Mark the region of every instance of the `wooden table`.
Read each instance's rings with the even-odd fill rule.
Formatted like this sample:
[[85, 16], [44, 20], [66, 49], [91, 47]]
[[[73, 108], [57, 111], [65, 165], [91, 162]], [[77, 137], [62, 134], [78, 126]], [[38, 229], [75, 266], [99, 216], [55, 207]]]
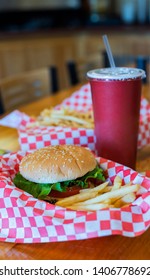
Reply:
[[[91, 239], [78, 241], [60, 242], [49, 243], [39, 244], [30, 244], [0, 243], [0, 260], [10, 260], [14, 259], [27, 260], [38, 260], [42, 259], [61, 260], [74, 260], [72, 259], [81, 260], [128, 260], [150, 260], [150, 228], [142, 235], [134, 238], [125, 237], [121, 236], [111, 236]], [[79, 86], [75, 86], [67, 90], [62, 91], [56, 95], [45, 98], [37, 102], [18, 108], [22, 111], [30, 115], [37, 115], [43, 109], [49, 106], [53, 106], [62, 102], [63, 99], [69, 96], [73, 92], [79, 88]], [[17, 151], [19, 148], [17, 130], [9, 128], [0, 126], [0, 148], [9, 149], [7, 150]], [[137, 171], [144, 171], [150, 169], [150, 146], [148, 146], [138, 151], [137, 162]], [[150, 86], [143, 86], [143, 95], [150, 99]]]

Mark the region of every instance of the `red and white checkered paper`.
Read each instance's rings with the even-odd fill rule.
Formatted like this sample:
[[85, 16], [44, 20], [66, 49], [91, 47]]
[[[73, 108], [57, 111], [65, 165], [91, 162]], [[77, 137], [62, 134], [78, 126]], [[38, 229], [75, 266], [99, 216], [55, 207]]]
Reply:
[[[19, 141], [21, 149], [26, 151], [43, 147], [48, 145], [67, 144], [73, 144], [82, 146], [87, 147], [96, 153], [95, 144], [96, 140], [93, 129], [80, 128], [60, 127], [41, 127], [27, 128], [26, 125], [32, 120], [28, 118], [24, 115], [21, 123], [19, 129]], [[63, 106], [67, 106], [73, 109], [80, 111], [85, 111], [92, 110], [92, 104], [91, 93], [89, 84], [85, 84], [87, 85], [82, 86], [79, 90], [72, 94], [72, 96], [66, 99], [58, 106], [56, 108]], [[150, 143], [150, 105], [146, 99], [142, 98], [141, 100], [140, 119], [139, 131], [138, 140], [138, 149]]]
[[[8, 126], [16, 127], [18, 129], [19, 137], [20, 149], [26, 151], [36, 149], [46, 146], [50, 145], [67, 144], [73, 144], [87, 147], [96, 153], [95, 143], [96, 141], [95, 135], [93, 129], [80, 128], [62, 127], [38, 127], [40, 126], [31, 128], [27, 127], [32, 120], [29, 116], [16, 110], [1, 120], [0, 119], [0, 124]], [[56, 109], [58, 109], [62, 106], [68, 106], [73, 109], [80, 111], [85, 111], [92, 110], [92, 101], [91, 96], [90, 85], [86, 84], [77, 91], [72, 94], [71, 97], [65, 99], [60, 105], [56, 106]], [[141, 101], [140, 116], [140, 120], [138, 140], [138, 149], [150, 143], [150, 105], [146, 99], [142, 98]], [[50, 107], [50, 103], [48, 106]]]
[[51, 242], [77, 240], [112, 235], [122, 235], [130, 237], [134, 237], [140, 235], [150, 227], [150, 179], [124, 166], [102, 158], [97, 159], [103, 169], [108, 171], [109, 181], [112, 183], [116, 174], [123, 178], [125, 184], [132, 180], [135, 183], [140, 183], [141, 187], [137, 199], [132, 205], [121, 208], [113, 208], [101, 210], [93, 212], [77, 211], [62, 208], [34, 198], [29, 194], [17, 188], [13, 183], [13, 179], [16, 172], [18, 172], [20, 160], [28, 152], [20, 151], [18, 152], [0, 156], [0, 241], [22, 243], [30, 243]]

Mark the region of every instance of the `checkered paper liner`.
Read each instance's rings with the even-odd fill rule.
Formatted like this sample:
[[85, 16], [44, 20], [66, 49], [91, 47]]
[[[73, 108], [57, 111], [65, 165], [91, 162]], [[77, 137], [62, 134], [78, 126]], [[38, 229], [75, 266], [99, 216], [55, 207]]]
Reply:
[[[45, 146], [54, 145], [70, 144], [83, 146], [88, 148], [94, 152], [96, 152], [95, 143], [95, 137], [93, 129], [67, 127], [41, 126], [33, 127], [29, 128], [28, 125], [33, 120], [24, 114], [23, 113], [22, 118], [18, 129], [19, 135], [19, 141], [21, 149], [22, 150], [26, 151], [40, 148]], [[58, 109], [62, 106], [66, 106], [71, 109], [75, 109], [78, 111], [87, 111], [92, 110], [92, 102], [90, 88], [88, 83], [70, 96], [72, 97], [67, 98], [60, 104], [55, 108]]]
[[141, 187], [135, 202], [131, 205], [120, 208], [109, 208], [93, 212], [77, 211], [67, 209], [50, 204], [47, 202], [36, 199], [26, 192], [16, 187], [13, 183], [13, 179], [16, 172], [18, 172], [20, 160], [28, 152], [22, 151], [18, 151], [20, 152], [7, 154], [0, 157], [0, 241], [22, 243], [32, 243], [53, 242], [74, 240], [78, 240], [111, 235], [121, 235], [130, 237], [134, 237], [140, 235], [147, 230], [150, 225], [150, 179], [144, 175], [138, 174], [137, 172], [119, 164], [103, 158], [97, 158], [98, 161], [103, 169], [108, 171], [108, 176], [111, 184], [113, 181], [116, 174], [123, 178], [125, 184], [132, 180], [135, 183], [140, 183]]
[[[43, 127], [34, 127], [30, 128], [28, 127], [29, 123], [33, 121], [29, 116], [16, 110], [9, 115], [4, 118], [5, 119], [0, 120], [0, 124], [15, 127], [18, 129], [19, 137], [20, 149], [26, 151], [36, 149], [46, 146], [50, 145], [67, 144], [73, 144], [87, 147], [96, 153], [95, 143], [96, 139], [93, 129], [80, 128], [62, 127]], [[90, 85], [86, 84], [77, 91], [73, 93], [70, 97], [65, 99], [62, 103], [55, 107], [58, 109], [62, 106], [67, 106], [73, 109], [80, 111], [85, 111], [92, 110], [92, 101], [91, 96]], [[138, 140], [138, 149], [150, 143], [150, 105], [146, 99], [142, 98], [141, 100], [140, 117], [140, 122]]]

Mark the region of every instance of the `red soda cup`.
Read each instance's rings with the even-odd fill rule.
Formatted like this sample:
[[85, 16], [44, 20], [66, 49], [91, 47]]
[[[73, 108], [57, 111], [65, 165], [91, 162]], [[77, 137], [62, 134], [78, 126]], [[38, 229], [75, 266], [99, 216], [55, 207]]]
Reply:
[[140, 104], [141, 98], [142, 80], [145, 76], [145, 72], [141, 69], [124, 67], [116, 67], [112, 68], [105, 68], [92, 70], [87, 73], [87, 77], [90, 83], [92, 96], [94, 120], [95, 124], [96, 148], [97, 155], [110, 160], [117, 162], [134, 169], [136, 164], [137, 146], [139, 127]]

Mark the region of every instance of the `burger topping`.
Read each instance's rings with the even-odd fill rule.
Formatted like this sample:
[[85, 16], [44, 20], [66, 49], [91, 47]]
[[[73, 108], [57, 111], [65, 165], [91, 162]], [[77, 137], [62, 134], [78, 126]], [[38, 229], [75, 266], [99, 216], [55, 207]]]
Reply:
[[36, 198], [42, 199], [46, 199], [48, 195], [53, 196], [59, 197], [63, 197], [68, 196], [68, 191], [70, 196], [71, 195], [78, 193], [81, 188], [84, 188], [93, 187], [105, 181], [105, 177], [102, 169], [97, 165], [95, 169], [87, 173], [83, 176], [77, 179], [60, 182], [54, 183], [53, 184], [47, 183], [37, 183], [26, 180], [20, 173], [17, 173], [14, 179], [14, 184], [18, 187], [27, 192], [31, 194]]

